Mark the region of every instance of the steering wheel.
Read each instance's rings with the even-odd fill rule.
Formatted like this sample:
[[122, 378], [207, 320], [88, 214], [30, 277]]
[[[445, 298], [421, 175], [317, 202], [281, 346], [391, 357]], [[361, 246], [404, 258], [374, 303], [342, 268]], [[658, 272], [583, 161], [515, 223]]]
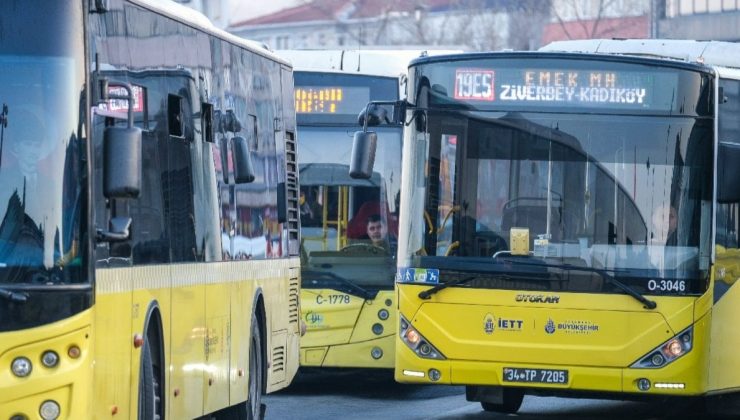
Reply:
[[354, 252], [365, 252], [375, 254], [384, 253], [386, 252], [385, 248], [369, 243], [356, 243], [354, 244], [350, 244], [344, 247], [339, 251], [347, 253]]

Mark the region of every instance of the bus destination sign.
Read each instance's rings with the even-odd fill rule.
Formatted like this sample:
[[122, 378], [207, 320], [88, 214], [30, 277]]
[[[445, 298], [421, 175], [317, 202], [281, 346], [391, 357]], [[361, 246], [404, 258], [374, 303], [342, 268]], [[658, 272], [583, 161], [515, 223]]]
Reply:
[[[656, 73], [631, 71], [570, 70], [530, 69], [482, 69], [458, 68], [455, 72], [454, 99], [465, 101], [482, 101], [517, 104], [521, 105], [530, 104], [600, 107], [638, 108], [645, 109], [654, 107], [653, 98], [656, 87]], [[667, 84], [666, 88], [671, 89], [671, 80], [666, 80]]]
[[369, 101], [369, 89], [365, 87], [318, 86], [295, 86], [295, 105], [296, 113], [301, 114], [357, 114]]

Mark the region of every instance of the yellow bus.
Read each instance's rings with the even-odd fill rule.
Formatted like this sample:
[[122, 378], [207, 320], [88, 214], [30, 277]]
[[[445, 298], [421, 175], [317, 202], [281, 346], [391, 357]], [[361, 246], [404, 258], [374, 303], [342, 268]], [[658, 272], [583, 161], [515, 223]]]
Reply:
[[[328, 367], [393, 368], [396, 318], [394, 309], [395, 248], [397, 229], [398, 201], [400, 195], [401, 141], [402, 128], [400, 124], [388, 124], [392, 117], [379, 122], [378, 163], [370, 180], [354, 180], [348, 176], [347, 160], [352, 148], [352, 133], [356, 130], [358, 115], [370, 100], [398, 101], [403, 87], [401, 78], [411, 59], [420, 54], [413, 51], [390, 52], [386, 51], [327, 50], [323, 51], [286, 50], [276, 52], [294, 64], [295, 104], [298, 132], [300, 196], [302, 276], [301, 291], [301, 316], [307, 327], [306, 334], [301, 340], [300, 363], [301, 367]], [[368, 224], [384, 228], [375, 242], [368, 237]]]
[[[485, 411], [517, 412], [525, 394], [635, 399], [727, 395], [740, 390], [738, 343], [740, 338], [731, 328], [738, 315], [738, 242], [740, 137], [738, 131], [740, 72], [730, 66], [740, 52], [734, 43], [689, 43], [671, 45], [685, 60], [656, 58], [660, 52], [634, 51], [637, 55], [555, 53], [484, 53], [421, 58], [409, 64], [409, 98], [406, 105], [399, 232], [397, 284], [399, 319], [395, 364], [395, 380], [406, 383], [466, 385], [467, 400], [480, 402]], [[373, 133], [357, 133], [351, 171], [362, 179], [370, 174]], [[710, 399], [716, 409], [732, 398]], [[602, 51], [613, 52], [620, 41], [615, 41]], [[651, 41], [656, 51], [662, 41]]]
[[148, 419], [211, 417], [263, 418], [262, 394], [286, 387], [297, 372], [300, 329], [299, 287], [300, 277], [297, 167], [292, 66], [260, 46], [217, 30], [201, 15], [173, 3], [137, 0], [43, 2], [10, 0], [2, 13], [0, 147], [0, 378], [0, 418], [25, 419], [141, 418]]
[[[306, 334], [301, 340], [300, 365], [304, 367], [361, 368], [393, 368], [396, 320], [394, 286], [400, 181], [402, 125], [393, 122], [393, 108], [389, 106], [378, 107], [376, 114], [383, 116], [369, 122], [378, 132], [377, 164], [370, 180], [355, 180], [348, 176], [347, 160], [352, 148], [352, 133], [356, 129], [359, 115], [369, 101], [395, 102], [405, 95], [405, 74], [409, 61], [423, 54], [440, 54], [457, 50], [397, 50], [381, 49], [349, 50], [280, 50], [275, 52], [294, 64], [295, 102], [299, 143], [302, 284], [301, 289], [301, 317], [307, 328]], [[379, 231], [374, 246], [367, 230], [375, 228]]]

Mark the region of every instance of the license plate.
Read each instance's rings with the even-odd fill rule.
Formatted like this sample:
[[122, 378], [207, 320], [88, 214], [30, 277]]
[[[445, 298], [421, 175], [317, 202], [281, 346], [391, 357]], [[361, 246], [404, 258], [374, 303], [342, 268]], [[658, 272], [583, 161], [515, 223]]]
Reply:
[[504, 382], [534, 383], [553, 384], [568, 384], [568, 370], [539, 369], [517, 368], [505, 367], [503, 370], [503, 378]]

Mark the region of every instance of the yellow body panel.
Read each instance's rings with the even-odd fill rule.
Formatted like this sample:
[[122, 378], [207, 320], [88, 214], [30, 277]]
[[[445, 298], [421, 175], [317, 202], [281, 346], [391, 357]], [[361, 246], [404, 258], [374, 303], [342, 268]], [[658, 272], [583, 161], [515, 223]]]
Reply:
[[[156, 307], [161, 315], [165, 380], [163, 389], [165, 419], [191, 418], [248, 400], [249, 344], [252, 314], [257, 293], [263, 297], [266, 322], [267, 392], [275, 391], [288, 385], [297, 371], [300, 333], [298, 295], [299, 274], [298, 259], [272, 260], [105, 269], [97, 271], [95, 305], [90, 309], [68, 319], [45, 326], [0, 335], [0, 362], [8, 367], [17, 355], [24, 355], [34, 362], [34, 369], [28, 378], [15, 378], [8, 369], [0, 369], [0, 418], [7, 418], [17, 413], [36, 419], [40, 402], [50, 398], [56, 399], [62, 407], [61, 419], [96, 418], [136, 418], [141, 350], [134, 345], [134, 338], [143, 335], [150, 307]], [[59, 367], [47, 370], [38, 361], [42, 351], [53, 349], [62, 357]], [[82, 355], [74, 361], [67, 356], [67, 350], [74, 343], [82, 349]]]
[[[374, 299], [368, 300], [331, 289], [301, 289], [301, 303], [302, 317], [307, 326], [307, 331], [301, 342], [301, 354], [300, 361], [302, 366], [332, 367], [392, 368], [396, 330], [398, 323], [394, 306], [395, 296], [393, 291], [379, 291]], [[371, 351], [375, 348], [380, 349], [382, 356], [376, 359], [371, 356]], [[388, 312], [388, 319], [380, 320], [379, 313], [383, 308]], [[379, 335], [372, 331], [375, 324], [382, 326], [382, 331]]]
[[[442, 373], [437, 383], [463, 385], [509, 386], [580, 391], [676, 395], [699, 395], [708, 392], [709, 342], [713, 316], [707, 313], [711, 303], [712, 289], [700, 297], [651, 296], [657, 303], [657, 310], [647, 310], [636, 300], [626, 295], [555, 292], [522, 292], [507, 290], [448, 288], [423, 301], [416, 295], [430, 285], [398, 284], [400, 312], [423, 337], [445, 356], [446, 360], [422, 359], [400, 339], [396, 340], [396, 380], [405, 383], [434, 383], [427, 374], [432, 367]], [[676, 334], [693, 324], [694, 346], [690, 352], [659, 369], [637, 369], [630, 366]], [[568, 370], [569, 380], [565, 385], [502, 382], [504, 367]], [[685, 383], [685, 389], [657, 389], [652, 386], [648, 392], [639, 391], [636, 384], [639, 378], [648, 378], [652, 382]]]
[[727, 249], [717, 245], [716, 250], [715, 282], [722, 283], [717, 286], [723, 288], [728, 287], [727, 292], [712, 306], [711, 344], [711, 348], [708, 373], [710, 390], [716, 392], [740, 391], [740, 350], [740, 336], [737, 332], [737, 327], [740, 316], [740, 286], [737, 281], [740, 277], [740, 249]]

